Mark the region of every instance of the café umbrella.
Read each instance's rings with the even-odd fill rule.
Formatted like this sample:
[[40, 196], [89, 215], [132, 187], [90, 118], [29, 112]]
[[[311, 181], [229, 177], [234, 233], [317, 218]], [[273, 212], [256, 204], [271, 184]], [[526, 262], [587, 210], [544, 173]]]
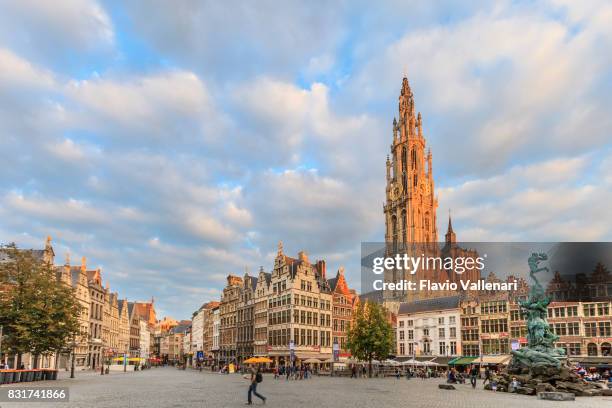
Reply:
[[243, 361], [243, 363], [248, 364], [254, 364], [266, 363], [270, 363], [274, 362], [270, 359], [266, 357], [252, 357], [248, 359]]

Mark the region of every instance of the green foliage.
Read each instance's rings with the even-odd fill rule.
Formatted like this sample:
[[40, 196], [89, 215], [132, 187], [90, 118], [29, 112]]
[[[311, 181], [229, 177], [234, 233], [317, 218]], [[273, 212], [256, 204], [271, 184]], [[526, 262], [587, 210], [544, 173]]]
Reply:
[[57, 279], [53, 266], [34, 257], [32, 251], [20, 250], [13, 244], [0, 248], [6, 259], [0, 262], [0, 323], [4, 330], [3, 348], [18, 354], [29, 352], [36, 354], [48, 354], [66, 347], [67, 342], [80, 332], [78, 316], [83, 311], [71, 287], [62, 283]]
[[386, 309], [377, 303], [369, 302], [364, 302], [359, 305], [354, 315], [353, 321], [347, 333], [347, 346], [353, 356], [360, 360], [369, 362], [369, 370], [371, 376], [371, 363], [373, 359], [384, 360], [394, 349], [394, 344], [393, 329], [387, 318], [387, 314]]

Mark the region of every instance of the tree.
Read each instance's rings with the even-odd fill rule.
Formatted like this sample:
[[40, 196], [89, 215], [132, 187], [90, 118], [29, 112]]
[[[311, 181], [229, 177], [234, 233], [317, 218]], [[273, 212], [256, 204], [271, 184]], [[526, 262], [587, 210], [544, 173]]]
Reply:
[[369, 376], [372, 377], [372, 359], [382, 360], [387, 358], [394, 348], [393, 328], [387, 319], [387, 312], [385, 308], [376, 303], [366, 301], [359, 304], [347, 333], [347, 346], [353, 356], [362, 361], [368, 361], [368, 366]]
[[59, 282], [52, 265], [36, 258], [31, 251], [18, 249], [13, 243], [0, 248], [4, 258], [0, 263], [0, 323], [4, 328], [5, 337], [3, 343], [8, 349], [17, 354], [19, 366], [23, 353], [31, 352], [36, 356], [35, 365], [37, 364], [38, 356], [60, 351], [68, 340], [79, 334], [80, 328], [78, 317], [82, 310], [71, 287]]

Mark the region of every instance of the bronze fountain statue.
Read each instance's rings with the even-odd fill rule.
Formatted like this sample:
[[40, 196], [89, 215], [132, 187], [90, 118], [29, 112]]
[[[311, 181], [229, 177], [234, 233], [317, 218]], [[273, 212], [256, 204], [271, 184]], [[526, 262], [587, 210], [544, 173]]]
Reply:
[[539, 263], [548, 259], [546, 253], [534, 253], [528, 258], [528, 263], [530, 270], [530, 276], [534, 283], [530, 290], [529, 299], [526, 301], [519, 301], [521, 313], [521, 315], [527, 317], [527, 335], [528, 345], [527, 347], [512, 351], [513, 357], [512, 366], [524, 367], [530, 369], [534, 367], [560, 367], [561, 363], [561, 359], [565, 356], [565, 350], [562, 348], [556, 348], [554, 344], [559, 337], [552, 332], [547, 321], [547, 307], [550, 302], [550, 298], [546, 296], [543, 288], [536, 277], [537, 273], [543, 271], [549, 272], [548, 267], [539, 267]]

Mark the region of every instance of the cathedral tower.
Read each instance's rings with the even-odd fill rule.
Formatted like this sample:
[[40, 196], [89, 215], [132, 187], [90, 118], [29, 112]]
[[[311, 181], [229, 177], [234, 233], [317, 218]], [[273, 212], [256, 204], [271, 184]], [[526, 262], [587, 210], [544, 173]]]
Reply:
[[387, 157], [386, 200], [384, 207], [386, 230], [385, 241], [396, 249], [425, 246], [433, 250], [438, 239], [436, 219], [437, 199], [434, 194], [434, 185], [432, 169], [432, 156], [431, 151], [425, 152], [426, 142], [423, 135], [422, 121], [421, 114], [415, 115], [415, 108], [414, 97], [407, 78], [404, 76], [399, 99], [399, 119], [393, 118], [393, 140], [391, 146], [391, 158]]

